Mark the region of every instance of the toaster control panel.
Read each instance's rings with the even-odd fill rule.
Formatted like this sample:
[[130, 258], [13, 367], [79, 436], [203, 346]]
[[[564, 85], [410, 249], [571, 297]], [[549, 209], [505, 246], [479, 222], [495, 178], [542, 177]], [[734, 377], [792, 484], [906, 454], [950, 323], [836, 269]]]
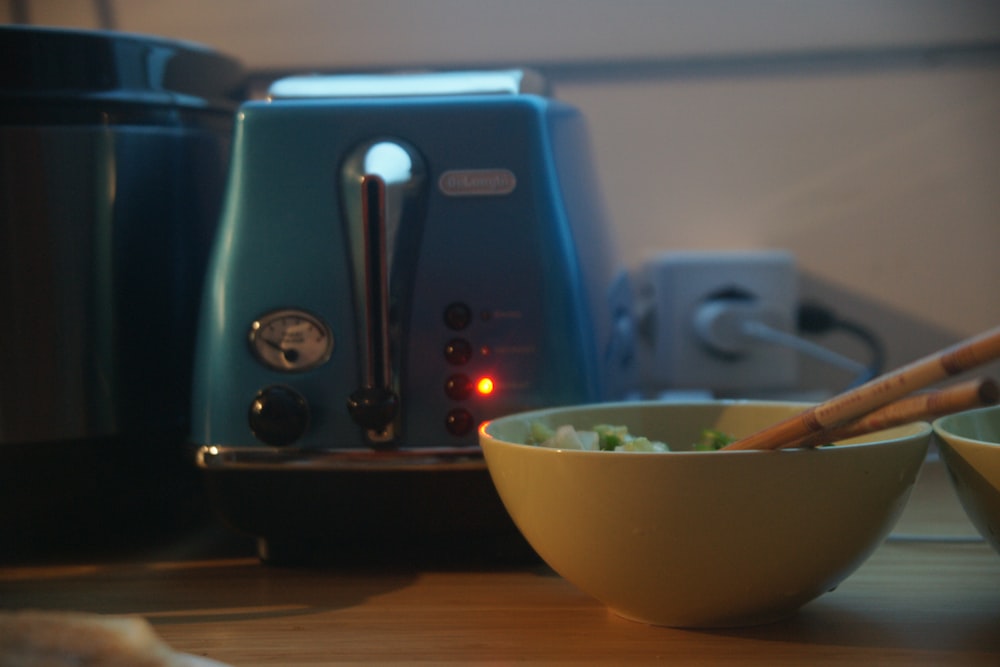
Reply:
[[[275, 376], [275, 382], [258, 389], [247, 412], [250, 429], [258, 441], [274, 446], [285, 446], [299, 441], [309, 428], [311, 409], [337, 400], [322, 391], [300, 390], [292, 377], [312, 370], [324, 375], [324, 365], [334, 352], [334, 332], [321, 317], [302, 309], [285, 308], [266, 312], [250, 324], [247, 338], [250, 348], [258, 363], [265, 368], [289, 376], [286, 382]], [[436, 412], [441, 435], [472, 444], [478, 423], [493, 416], [488, 400], [497, 388], [494, 356], [507, 357], [511, 349], [534, 350], [533, 345], [513, 346], [496, 338], [490, 321], [514, 317], [509, 312], [503, 315], [487, 309], [476, 311], [467, 303], [455, 300], [442, 308], [442, 332], [440, 350], [432, 355], [445, 375], [438, 396], [422, 402], [418, 409]], [[423, 394], [427, 387], [419, 387], [417, 393]]]
[[447, 398], [456, 404], [445, 416], [445, 427], [452, 436], [464, 436], [476, 426], [475, 416], [462, 403], [473, 394], [475, 382], [467, 373], [461, 372], [473, 357], [473, 345], [466, 337], [460, 337], [472, 321], [472, 309], [466, 304], [458, 302], [446, 306], [444, 313], [444, 320], [447, 327], [458, 335], [448, 340], [443, 349], [445, 361], [455, 370], [445, 380], [444, 391]]
[[[501, 356], [515, 348], [521, 351], [534, 349], [533, 345], [515, 346], [505, 345], [495, 346], [496, 341], [492, 339], [489, 325], [494, 315], [493, 311], [485, 310], [475, 315], [472, 308], [464, 302], [454, 302], [444, 308], [444, 323], [450, 337], [443, 343], [442, 356], [448, 370], [442, 391], [449, 407], [444, 421], [446, 429], [451, 436], [464, 437], [474, 433], [478, 423], [494, 416], [487, 402], [498, 388], [499, 379], [495, 375], [496, 352], [500, 352]], [[480, 327], [472, 327], [478, 318]]]

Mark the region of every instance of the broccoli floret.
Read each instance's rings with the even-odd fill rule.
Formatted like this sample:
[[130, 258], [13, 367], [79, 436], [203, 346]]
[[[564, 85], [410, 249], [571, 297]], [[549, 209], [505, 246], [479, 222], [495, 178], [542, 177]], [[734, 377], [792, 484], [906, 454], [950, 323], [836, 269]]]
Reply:
[[613, 451], [625, 444], [628, 437], [628, 432], [626, 427], [622, 426], [616, 426], [605, 424], [599, 424], [592, 429], [598, 434], [598, 448], [607, 451]]
[[736, 440], [731, 436], [715, 429], [706, 428], [701, 433], [701, 437], [698, 442], [693, 444], [693, 450], [698, 451], [716, 451]]
[[526, 444], [550, 448], [614, 451], [653, 452], [670, 451], [666, 444], [650, 440], [644, 437], [634, 437], [628, 433], [627, 427], [601, 424], [588, 431], [578, 431], [569, 425], [560, 426], [554, 431], [542, 422], [534, 422], [529, 425], [529, 434], [526, 438]]

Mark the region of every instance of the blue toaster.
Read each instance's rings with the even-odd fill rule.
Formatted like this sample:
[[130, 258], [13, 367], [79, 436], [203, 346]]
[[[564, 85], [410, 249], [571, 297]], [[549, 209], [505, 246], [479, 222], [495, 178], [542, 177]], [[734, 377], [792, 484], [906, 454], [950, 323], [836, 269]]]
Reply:
[[[477, 425], [499, 415], [547, 406], [619, 399], [635, 384], [630, 289], [626, 272], [619, 264], [593, 172], [584, 120], [577, 110], [552, 98], [537, 74], [518, 71], [294, 77], [274, 82], [267, 99], [246, 102], [238, 111], [227, 192], [203, 294], [194, 372], [192, 435], [216, 505], [232, 524], [263, 539], [262, 553], [274, 551], [274, 542], [370, 533], [467, 531], [491, 522], [492, 489], [477, 444]], [[319, 491], [298, 499], [309, 478]], [[353, 506], [349, 517], [331, 508]], [[291, 520], [308, 509], [312, 520]], [[314, 520], [326, 510], [338, 519]]]

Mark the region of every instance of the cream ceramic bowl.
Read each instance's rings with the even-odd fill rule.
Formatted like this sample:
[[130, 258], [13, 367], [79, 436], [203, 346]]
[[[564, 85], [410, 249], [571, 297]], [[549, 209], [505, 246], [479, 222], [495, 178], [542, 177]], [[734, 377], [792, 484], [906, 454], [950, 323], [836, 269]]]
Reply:
[[958, 498], [973, 524], [986, 540], [1000, 553], [1000, 406], [974, 410], [940, 418], [933, 423], [935, 432], [939, 437], [939, 448]]
[[[620, 403], [545, 410], [501, 417], [480, 426], [480, 439], [488, 469], [505, 506], [526, 539], [552, 569], [623, 617], [650, 624], [680, 627], [722, 627], [760, 624], [783, 618], [843, 581], [879, 546], [901, 514], [926, 454], [931, 428], [921, 421], [846, 444], [812, 450], [702, 452], [686, 451], [706, 426], [737, 436], [746, 435], [803, 409], [804, 403], [710, 402], [704, 403]], [[631, 453], [548, 449], [524, 444], [530, 423], [537, 420], [555, 428], [566, 423], [583, 430], [602, 423], [627, 425], [631, 433], [667, 442], [671, 453]]]

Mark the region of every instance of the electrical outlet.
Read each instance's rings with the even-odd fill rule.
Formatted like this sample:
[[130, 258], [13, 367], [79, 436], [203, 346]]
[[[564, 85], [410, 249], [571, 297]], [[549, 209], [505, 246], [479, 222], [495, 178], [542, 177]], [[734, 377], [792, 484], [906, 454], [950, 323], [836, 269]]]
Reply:
[[639, 363], [641, 390], [647, 395], [680, 390], [709, 390], [718, 394], [748, 393], [793, 388], [798, 376], [797, 353], [789, 347], [766, 342], [749, 335], [750, 326], [791, 334], [795, 333], [797, 285], [794, 257], [786, 251], [749, 251], [745, 252], [674, 252], [661, 254], [644, 263], [636, 272], [638, 336], [637, 355]]

